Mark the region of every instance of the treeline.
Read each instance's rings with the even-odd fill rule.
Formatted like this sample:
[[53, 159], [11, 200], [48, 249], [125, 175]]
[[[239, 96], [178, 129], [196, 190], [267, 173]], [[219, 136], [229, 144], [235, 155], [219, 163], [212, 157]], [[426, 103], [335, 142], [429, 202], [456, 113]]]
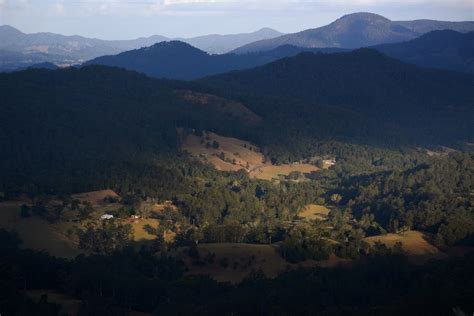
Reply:
[[51, 290], [68, 295], [80, 300], [79, 315], [128, 315], [130, 311], [148, 312], [158, 315], [252, 315], [304, 315], [317, 313], [327, 315], [339, 315], [343, 313], [354, 315], [418, 315], [427, 313], [431, 315], [448, 315], [454, 312], [470, 314], [474, 309], [472, 298], [474, 285], [473, 255], [430, 263], [425, 266], [411, 266], [398, 251], [379, 246], [363, 263], [357, 263], [350, 267], [302, 269], [285, 273], [274, 279], [267, 279], [258, 271], [239, 284], [218, 283], [206, 277], [183, 277], [183, 264], [173, 258], [157, 255], [144, 248], [138, 252], [129, 248], [107, 255], [80, 256], [73, 260], [58, 259], [43, 253], [20, 249], [18, 238], [0, 230], [0, 245], [1, 289], [0, 312], [10, 315], [61, 315], [61, 307], [49, 301], [46, 295], [38, 302], [32, 301], [26, 293], [32, 290]]
[[341, 187], [336, 189], [343, 197], [340, 207], [350, 209], [356, 218], [367, 222], [374, 221], [390, 232], [398, 232], [402, 230], [413, 229], [431, 232], [437, 235], [435, 241], [438, 246], [451, 246], [459, 242], [470, 238], [471, 243], [474, 232], [474, 198], [473, 194], [474, 182], [474, 153], [453, 153], [448, 156], [431, 159], [429, 163], [423, 163], [411, 168], [399, 171], [395, 170], [349, 178], [341, 183]]
[[311, 140], [336, 140], [383, 146], [399, 147], [404, 145], [425, 144], [455, 144], [459, 142], [472, 140], [474, 121], [474, 95], [472, 91], [474, 77], [452, 72], [423, 69], [394, 60], [374, 50], [361, 49], [352, 52], [331, 54], [318, 54], [306, 53], [290, 58], [285, 58], [257, 68], [208, 77], [195, 82], [193, 88], [237, 100], [262, 117], [265, 125], [261, 132], [259, 145], [266, 146], [271, 158], [285, 161], [289, 159], [297, 160], [305, 157], [300, 154]]
[[184, 101], [168, 87], [168, 83], [152, 79], [136, 73], [118, 69], [99, 66], [92, 66], [79, 69], [73, 68], [53, 71], [42, 69], [32, 69], [16, 73], [0, 75], [0, 134], [0, 192], [19, 192], [38, 191], [44, 193], [66, 193], [93, 190], [107, 185], [137, 181], [142, 174], [153, 173], [158, 178], [167, 178], [174, 175], [167, 171], [166, 165], [180, 155], [178, 149], [180, 141], [176, 132], [176, 127], [184, 127], [214, 130], [229, 134], [234, 130], [244, 129], [245, 125], [237, 119], [214, 110]]

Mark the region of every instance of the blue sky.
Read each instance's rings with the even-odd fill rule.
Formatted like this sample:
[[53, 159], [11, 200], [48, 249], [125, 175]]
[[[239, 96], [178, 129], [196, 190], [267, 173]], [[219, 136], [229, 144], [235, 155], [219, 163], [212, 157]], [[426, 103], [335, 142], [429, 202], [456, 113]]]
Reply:
[[242, 0], [107, 0], [103, 1], [91, 0], [0, 0], [0, 24], [9, 24], [27, 33], [48, 31], [70, 35], [75, 34], [106, 39], [125, 39], [158, 34], [173, 37], [187, 37], [212, 33], [228, 34], [254, 31], [262, 27], [271, 27], [283, 32], [294, 32], [327, 24], [345, 14], [356, 12], [371, 12], [383, 15], [393, 20], [407, 20], [423, 18], [456, 21], [474, 20], [474, 0]]

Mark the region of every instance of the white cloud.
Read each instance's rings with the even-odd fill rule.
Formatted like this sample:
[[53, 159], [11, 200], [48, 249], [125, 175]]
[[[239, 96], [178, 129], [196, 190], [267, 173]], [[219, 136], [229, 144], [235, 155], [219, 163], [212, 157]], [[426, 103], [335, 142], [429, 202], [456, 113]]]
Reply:
[[51, 5], [49, 9], [50, 14], [54, 16], [65, 16], [67, 13], [65, 5], [62, 3], [55, 3]]
[[231, 14], [238, 12], [252, 12], [256, 13], [277, 12], [284, 14], [290, 14], [297, 11], [312, 10], [317, 13], [320, 9], [335, 9], [349, 12], [354, 11], [370, 10], [389, 6], [404, 7], [409, 8], [413, 6], [425, 5], [431, 8], [435, 6], [443, 8], [474, 10], [474, 0], [104, 0], [100, 1], [96, 0], [0, 0], [0, 8], [6, 15], [8, 11], [24, 12], [31, 15], [76, 16], [149, 16], [154, 15], [199, 16]]

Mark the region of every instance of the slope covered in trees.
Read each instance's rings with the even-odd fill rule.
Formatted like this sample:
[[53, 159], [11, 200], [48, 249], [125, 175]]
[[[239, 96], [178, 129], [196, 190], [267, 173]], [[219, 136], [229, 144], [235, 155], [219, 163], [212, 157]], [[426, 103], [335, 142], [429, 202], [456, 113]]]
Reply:
[[176, 95], [165, 83], [128, 71], [98, 66], [79, 69], [50, 70], [34, 69], [16, 73], [0, 75], [1, 103], [0, 119], [1, 143], [1, 183], [12, 188], [18, 185], [34, 186], [36, 182], [41, 183], [44, 191], [45, 187], [62, 187], [67, 191], [74, 187], [75, 191], [84, 191], [82, 185], [95, 187], [104, 178], [110, 179], [118, 175], [110, 170], [135, 169], [144, 172], [151, 167], [154, 159], [160, 159], [171, 152], [176, 153], [179, 141], [176, 132], [176, 127], [187, 127], [231, 130], [238, 120], [220, 112], [188, 102]]
[[474, 32], [463, 33], [447, 30], [433, 31], [413, 40], [401, 43], [385, 44], [372, 47], [391, 57], [410, 63], [425, 67], [432, 68], [446, 69], [470, 73], [474, 73]]
[[299, 150], [293, 147], [305, 147], [296, 145], [312, 139], [336, 138], [367, 143], [377, 143], [387, 145], [441, 143], [453, 143], [471, 140], [474, 134], [474, 103], [474, 76], [424, 69], [394, 60], [374, 50], [362, 49], [353, 52], [330, 54], [303, 53], [295, 57], [287, 58], [253, 69], [229, 73], [203, 79], [198, 82], [205, 90], [239, 100], [272, 125], [270, 135], [261, 135], [266, 138], [266, 145], [270, 146], [272, 137], [282, 131], [277, 139], [282, 143], [288, 138], [288, 146], [296, 156]]
[[158, 43], [152, 46], [124, 52], [117, 55], [103, 56], [87, 61], [84, 65], [100, 65], [120, 67], [130, 70], [134, 70], [152, 77], [174, 79], [188, 80], [200, 78], [210, 75], [222, 73], [233, 70], [246, 69], [265, 64], [274, 61], [283, 57], [292, 56], [304, 51], [318, 51], [328, 53], [340, 51], [340, 49], [311, 49], [292, 46], [284, 46], [276, 48], [267, 52], [260, 52], [242, 55], [229, 54], [213, 55], [180, 41], [172, 41]]
[[[472, 256], [417, 267], [407, 263], [401, 245], [389, 249], [381, 244], [368, 245], [366, 236], [417, 229], [442, 251], [457, 245], [472, 245], [474, 232], [472, 188], [474, 169], [474, 154], [453, 151], [429, 156], [422, 150], [408, 147], [427, 135], [426, 143], [459, 140], [471, 132], [472, 108], [472, 76], [421, 69], [398, 62], [369, 49], [336, 55], [304, 54], [249, 71], [236, 72], [195, 82], [174, 82], [150, 78], [134, 72], [101, 66], [53, 70], [35, 69], [0, 75], [0, 185], [1, 199], [27, 198], [29, 204], [17, 209], [20, 222], [30, 216], [42, 221], [75, 224], [78, 246], [87, 253], [72, 260], [57, 259], [45, 254], [19, 248], [16, 236], [0, 230], [1, 294], [9, 299], [0, 301], [0, 311], [57, 315], [60, 307], [44, 298], [34, 303], [25, 292], [49, 289], [78, 298], [80, 314], [126, 314], [129, 310], [167, 314], [251, 314], [260, 309], [261, 314], [307, 314], [317, 310], [327, 314], [358, 313], [447, 314], [455, 305], [464, 310], [471, 309]], [[272, 280], [257, 273], [237, 285], [221, 284], [206, 277], [185, 277], [182, 256], [194, 265], [209, 268], [216, 255], [199, 253], [198, 243], [240, 243], [265, 244], [289, 263], [326, 260], [330, 255], [354, 261], [351, 268], [292, 270]], [[246, 139], [259, 144], [266, 159], [275, 163], [297, 161], [316, 163], [330, 157], [336, 165], [304, 177], [281, 177], [275, 182], [250, 178], [246, 171], [220, 172], [178, 150], [183, 135], [194, 134], [216, 150], [220, 147], [204, 131]], [[79, 203], [70, 193], [106, 188], [114, 189], [124, 199], [104, 201], [108, 212], [116, 218], [99, 222], [100, 212], [89, 203]], [[134, 243], [130, 216], [137, 214], [160, 224], [144, 228], [153, 239]], [[327, 205], [331, 211], [315, 221], [300, 219], [297, 214], [309, 204]], [[230, 272], [253, 263], [220, 259], [218, 264]], [[145, 208], [166, 200], [169, 206], [154, 212]], [[436, 302], [429, 306], [417, 303], [427, 299]], [[232, 115], [243, 111], [255, 119], [248, 121], [248, 115]], [[439, 128], [446, 138], [432, 131]], [[226, 104], [230, 98], [241, 103]], [[128, 246], [141, 246], [139, 252]], [[203, 93], [216, 92], [219, 97]]]

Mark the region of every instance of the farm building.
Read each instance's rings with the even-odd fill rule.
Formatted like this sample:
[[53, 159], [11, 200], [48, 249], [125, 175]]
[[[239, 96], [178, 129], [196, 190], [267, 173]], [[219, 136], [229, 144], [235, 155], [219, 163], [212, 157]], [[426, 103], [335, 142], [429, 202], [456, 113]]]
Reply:
[[105, 214], [101, 216], [100, 219], [101, 220], [108, 220], [114, 218], [114, 216], [109, 214]]

